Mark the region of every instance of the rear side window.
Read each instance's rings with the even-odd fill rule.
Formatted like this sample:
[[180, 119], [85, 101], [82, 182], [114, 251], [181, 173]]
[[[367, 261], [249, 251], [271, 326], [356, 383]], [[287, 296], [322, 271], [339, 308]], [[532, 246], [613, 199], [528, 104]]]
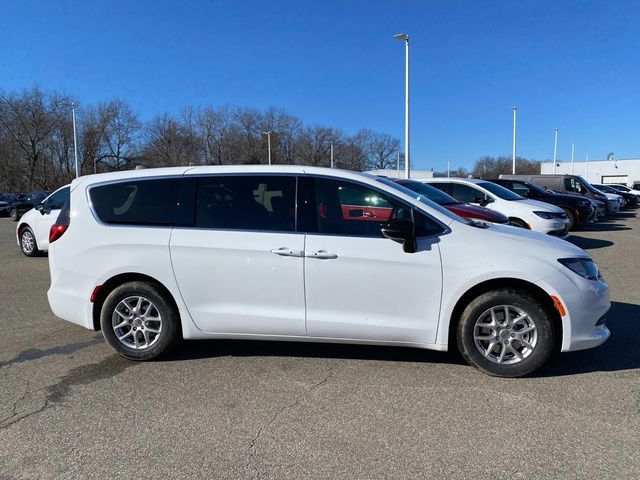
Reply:
[[91, 202], [98, 217], [105, 223], [115, 224], [170, 226], [174, 225], [177, 219], [181, 181], [178, 177], [171, 179], [149, 179], [128, 181], [96, 186], [90, 189]]
[[268, 231], [296, 231], [296, 178], [292, 176], [233, 175], [205, 177], [198, 179], [195, 226], [199, 228], [211, 228]]
[[477, 203], [479, 198], [481, 200], [486, 200], [486, 195], [481, 191], [470, 186], [463, 184], [454, 183], [452, 186], [452, 196], [458, 200], [462, 202], [469, 203]]

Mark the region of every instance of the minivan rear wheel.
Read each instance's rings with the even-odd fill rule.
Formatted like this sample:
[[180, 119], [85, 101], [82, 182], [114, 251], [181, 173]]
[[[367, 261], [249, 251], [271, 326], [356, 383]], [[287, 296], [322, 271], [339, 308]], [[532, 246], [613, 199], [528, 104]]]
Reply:
[[468, 363], [493, 376], [506, 377], [519, 377], [532, 373], [543, 365], [551, 356], [555, 339], [555, 333], [551, 317], [545, 307], [540, 301], [526, 291], [509, 289], [499, 289], [482, 294], [468, 304], [461, 316], [457, 330], [457, 342], [462, 355]]
[[167, 353], [176, 342], [178, 337], [178, 314], [170, 302], [155, 284], [139, 281], [124, 283], [116, 288], [107, 296], [102, 307], [100, 319], [103, 336], [107, 341], [121, 356], [133, 360], [150, 360]]

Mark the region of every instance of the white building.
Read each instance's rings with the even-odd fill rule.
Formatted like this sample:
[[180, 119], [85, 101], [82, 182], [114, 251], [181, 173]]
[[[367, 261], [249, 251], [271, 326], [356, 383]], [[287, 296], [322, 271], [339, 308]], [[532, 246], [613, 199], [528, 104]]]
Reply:
[[[380, 169], [367, 171], [364, 173], [392, 178], [404, 178], [404, 169], [396, 170], [398, 169]], [[411, 170], [410, 174], [410, 178], [413, 179], [418, 180], [434, 178], [434, 171], [427, 171]]]
[[541, 174], [572, 174], [581, 176], [591, 183], [598, 183], [602, 184], [615, 183], [619, 183], [631, 186], [636, 182], [640, 182], [640, 158], [631, 158], [633, 159], [575, 161], [573, 165], [570, 161], [558, 162], [555, 173], [553, 167], [553, 162], [545, 162], [541, 164]]

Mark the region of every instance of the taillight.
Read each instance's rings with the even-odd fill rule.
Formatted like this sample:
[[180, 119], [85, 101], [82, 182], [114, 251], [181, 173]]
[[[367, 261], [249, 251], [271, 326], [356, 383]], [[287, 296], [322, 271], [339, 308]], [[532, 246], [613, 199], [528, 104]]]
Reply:
[[54, 242], [60, 238], [66, 231], [68, 229], [69, 225], [59, 224], [54, 224], [51, 228], [49, 234], [49, 242], [50, 244]]

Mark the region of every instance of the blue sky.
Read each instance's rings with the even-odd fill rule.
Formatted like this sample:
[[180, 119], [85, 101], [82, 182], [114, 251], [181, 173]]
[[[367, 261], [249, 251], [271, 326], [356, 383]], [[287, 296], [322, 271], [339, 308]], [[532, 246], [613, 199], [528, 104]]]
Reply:
[[500, 1], [262, 1], [61, 1], [2, 0], [0, 18], [0, 89], [18, 90], [35, 85], [72, 94], [85, 103], [117, 97], [126, 99], [145, 121], [164, 111], [177, 113], [183, 105], [228, 104], [262, 107], [279, 106], [300, 117], [305, 123], [335, 126], [350, 134], [363, 126], [404, 138], [404, 46], [391, 36], [401, 31], [411, 34], [412, 128], [412, 162], [415, 168], [444, 169], [449, 158], [453, 166], [470, 166], [482, 155], [511, 155], [512, 105], [518, 105], [518, 154], [543, 161], [553, 155], [553, 127], [559, 127], [559, 159], [570, 158], [570, 140], [576, 141], [576, 158], [601, 158], [614, 151], [617, 158], [640, 156], [640, 1]]

